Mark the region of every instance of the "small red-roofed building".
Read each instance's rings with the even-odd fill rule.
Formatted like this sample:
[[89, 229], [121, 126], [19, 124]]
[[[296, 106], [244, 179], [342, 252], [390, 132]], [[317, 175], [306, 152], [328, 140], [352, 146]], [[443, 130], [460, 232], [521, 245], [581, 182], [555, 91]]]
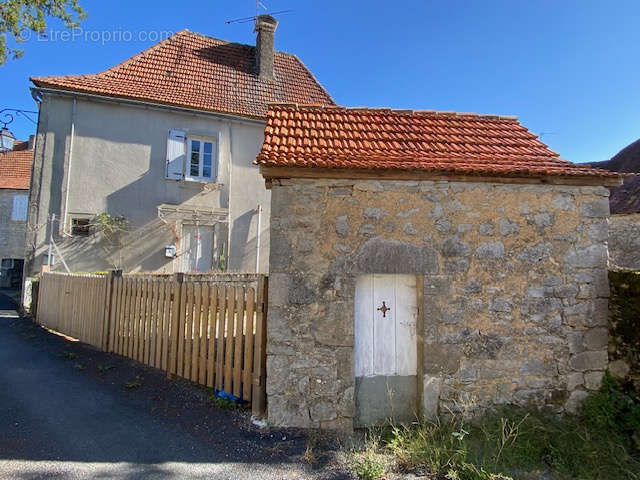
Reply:
[[[38, 142], [36, 147], [28, 245], [33, 246], [27, 257], [27, 271], [34, 275], [50, 262], [52, 270], [64, 270], [64, 260], [71, 271], [93, 272], [116, 267], [128, 272], [145, 271], [166, 273], [223, 271], [266, 273], [268, 267], [270, 195], [254, 161], [262, 143], [268, 103], [275, 102], [334, 104], [331, 97], [305, 65], [293, 54], [276, 51], [274, 42], [277, 20], [264, 14], [255, 20], [256, 46], [230, 42], [183, 30], [113, 67], [97, 74], [32, 77], [34, 95], [39, 101]], [[106, 239], [94, 221], [97, 217], [118, 223], [118, 240]], [[52, 230], [55, 246], [49, 259], [49, 234]]]
[[28, 201], [32, 163], [34, 151], [33, 147], [34, 135], [27, 141], [16, 141], [12, 150], [0, 153], [0, 288], [19, 288], [21, 284], [25, 250], [26, 229], [28, 212]]
[[468, 413], [506, 404], [552, 408], [554, 412], [575, 411], [589, 392], [599, 388], [607, 363], [607, 257], [608, 187], [621, 184], [621, 175], [564, 161], [513, 117], [445, 112], [286, 105], [272, 105], [267, 115], [265, 140], [256, 161], [271, 191], [271, 237], [267, 355], [268, 418], [274, 425], [346, 429], [388, 422], [410, 422], [423, 415], [431, 418], [440, 413]]

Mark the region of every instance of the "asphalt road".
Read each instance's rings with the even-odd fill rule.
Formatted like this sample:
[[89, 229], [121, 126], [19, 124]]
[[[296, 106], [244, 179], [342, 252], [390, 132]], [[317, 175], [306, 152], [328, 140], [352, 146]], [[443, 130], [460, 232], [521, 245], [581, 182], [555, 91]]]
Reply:
[[[193, 386], [167, 381], [163, 374], [145, 367], [135, 377], [144, 379], [145, 386], [134, 392], [125, 389], [117, 374], [106, 380], [96, 373], [92, 362], [112, 361], [106, 355], [79, 344], [70, 343], [35, 326], [26, 320], [16, 318], [10, 302], [0, 294], [0, 479], [151, 478], [278, 479], [311, 478], [349, 478], [340, 468], [325, 465], [312, 469], [300, 459], [307, 440], [302, 434], [292, 435], [290, 444], [285, 431], [253, 428], [246, 413], [225, 412], [199, 401]], [[133, 374], [138, 367], [128, 360], [115, 358], [114, 372], [120, 370], [122, 375]], [[207, 418], [209, 423], [195, 424], [191, 418]], [[71, 348], [76, 361], [62, 355]], [[166, 407], [159, 408], [158, 400]]]

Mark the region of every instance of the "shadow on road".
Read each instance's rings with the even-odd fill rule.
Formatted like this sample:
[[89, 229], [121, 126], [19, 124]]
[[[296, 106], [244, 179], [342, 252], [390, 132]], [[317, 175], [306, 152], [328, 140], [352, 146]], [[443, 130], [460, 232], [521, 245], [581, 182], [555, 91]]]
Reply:
[[187, 478], [349, 478], [336, 451], [339, 441], [334, 437], [310, 436], [303, 431], [266, 428], [260, 429], [252, 425], [248, 411], [223, 409], [212, 406], [206, 390], [183, 380], [169, 381], [164, 373], [121, 357], [105, 353], [50, 333], [26, 319], [0, 317], [0, 470], [1, 478], [66, 478], [72, 472], [93, 478]]

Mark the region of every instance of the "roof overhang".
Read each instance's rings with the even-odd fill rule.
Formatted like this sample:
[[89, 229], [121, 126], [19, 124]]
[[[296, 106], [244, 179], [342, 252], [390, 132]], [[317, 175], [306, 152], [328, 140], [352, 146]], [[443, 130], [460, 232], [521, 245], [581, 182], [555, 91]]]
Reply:
[[105, 102], [163, 110], [169, 110], [173, 112], [198, 115], [216, 118], [223, 120], [255, 124], [264, 127], [267, 119], [236, 115], [228, 113], [198, 109], [172, 104], [167, 104], [125, 97], [121, 97], [110, 95], [101, 95], [75, 90], [70, 90], [46, 87], [41, 87], [36, 85], [30, 90], [43, 93]]
[[411, 181], [421, 180], [444, 181], [525, 184], [571, 185], [580, 186], [601, 186], [612, 187], [622, 185], [623, 177], [607, 177], [570, 175], [558, 176], [549, 175], [539, 176], [499, 176], [465, 175], [444, 172], [440, 173], [431, 171], [413, 170], [375, 169], [371, 170], [363, 169], [317, 168], [293, 167], [274, 167], [261, 165], [260, 171], [267, 183], [268, 189], [272, 180], [297, 178], [352, 179], [402, 180]]

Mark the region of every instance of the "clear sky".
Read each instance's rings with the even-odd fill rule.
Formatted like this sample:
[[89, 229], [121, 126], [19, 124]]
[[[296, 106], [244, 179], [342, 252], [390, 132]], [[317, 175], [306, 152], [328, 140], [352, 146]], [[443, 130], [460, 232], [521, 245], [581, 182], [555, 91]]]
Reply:
[[[279, 15], [280, 25], [276, 34], [276, 49], [298, 54], [339, 104], [350, 106], [380, 106], [518, 115], [522, 123], [568, 160], [583, 162], [607, 159], [640, 136], [640, 3], [636, 0], [602, 1], [575, 0], [379, 1], [321, 1], [263, 0], [270, 11], [293, 9], [292, 13]], [[0, 67], [1, 107], [36, 109], [29, 92], [29, 75], [44, 75], [95, 73], [118, 63], [156, 42], [147, 39], [183, 28], [224, 39], [253, 45], [255, 39], [251, 23], [224, 24], [226, 20], [255, 15], [255, 0], [182, 0], [176, 3], [163, 0], [79, 0], [90, 15], [72, 40], [63, 38], [61, 24], [52, 22], [49, 40], [33, 38], [24, 43], [25, 57]], [[18, 137], [25, 138], [36, 127], [23, 120], [16, 120], [10, 127]]]

